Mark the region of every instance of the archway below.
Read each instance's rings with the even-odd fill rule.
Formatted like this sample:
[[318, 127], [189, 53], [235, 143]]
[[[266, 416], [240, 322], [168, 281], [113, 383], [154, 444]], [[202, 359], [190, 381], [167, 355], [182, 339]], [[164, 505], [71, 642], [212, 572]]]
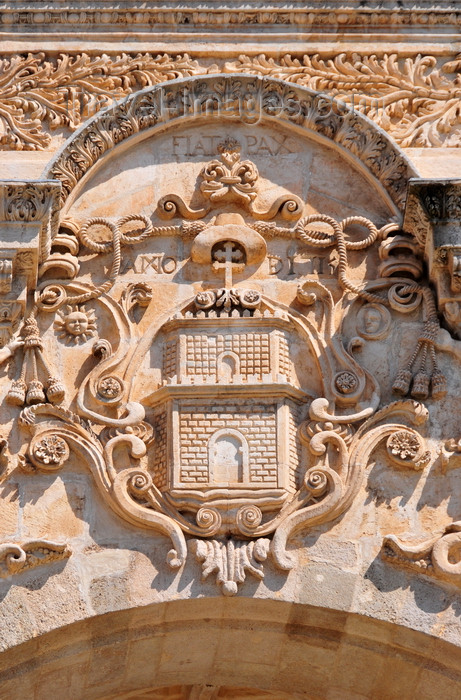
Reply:
[[190, 685], [170, 686], [165, 688], [149, 689], [125, 693], [121, 695], [115, 695], [104, 700], [291, 700], [294, 696], [290, 694], [281, 692], [270, 692], [253, 688], [223, 687], [218, 687], [208, 684], [201, 685]]
[[5, 651], [0, 658], [0, 675], [3, 696], [13, 700], [29, 696], [41, 700], [57, 694], [57, 688], [74, 700], [120, 700], [176, 698], [177, 693], [199, 692], [193, 689], [236, 689], [235, 693], [254, 692], [256, 697], [299, 698], [310, 700], [408, 700], [413, 698], [455, 700], [461, 696], [461, 649], [439, 639], [401, 626], [346, 612], [278, 601], [222, 598], [173, 601], [108, 613], [66, 626]]

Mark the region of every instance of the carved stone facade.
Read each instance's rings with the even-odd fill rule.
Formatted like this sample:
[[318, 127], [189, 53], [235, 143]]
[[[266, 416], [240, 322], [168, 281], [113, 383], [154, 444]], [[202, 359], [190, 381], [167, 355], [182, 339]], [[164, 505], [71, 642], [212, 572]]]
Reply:
[[114, 56], [67, 53], [57, 57], [36, 52], [25, 56], [16, 54], [3, 61], [3, 83], [0, 89], [0, 123], [3, 127], [2, 148], [17, 150], [46, 149], [52, 143], [53, 135], [64, 127], [67, 134], [100, 110], [147, 86], [195, 75], [241, 73], [280, 79], [307, 87], [337, 99], [368, 117], [390, 134], [399, 145], [405, 147], [457, 147], [461, 146], [459, 108], [460, 90], [458, 77], [461, 61], [456, 53], [442, 59], [434, 55], [416, 55], [402, 60], [396, 52], [380, 55], [373, 53], [332, 53], [326, 58], [319, 53], [288, 54], [279, 59], [268, 55], [250, 56], [242, 55], [232, 61], [219, 60], [214, 63], [187, 55], [126, 54]]
[[438, 8], [431, 3], [330, 3], [209, 4], [68, 3], [23, 5], [0, 6], [3, 47], [0, 89], [0, 159], [7, 177], [0, 182], [0, 407], [0, 532], [1, 696], [6, 698], [147, 699], [400, 700], [461, 697], [461, 491], [461, 182], [459, 58], [453, 38], [461, 21], [458, 3]]

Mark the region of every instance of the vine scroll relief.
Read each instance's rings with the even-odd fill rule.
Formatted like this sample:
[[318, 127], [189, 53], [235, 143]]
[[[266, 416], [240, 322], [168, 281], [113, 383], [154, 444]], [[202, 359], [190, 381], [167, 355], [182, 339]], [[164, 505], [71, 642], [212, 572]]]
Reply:
[[62, 128], [72, 130], [102, 109], [114, 103], [121, 102], [129, 95], [146, 87], [189, 76], [221, 73], [241, 73], [280, 79], [313, 89], [324, 95], [336, 98], [367, 116], [383, 129], [402, 147], [459, 147], [461, 143], [459, 135], [461, 89], [459, 83], [460, 60], [457, 55], [439, 60], [431, 55], [400, 57], [396, 54], [377, 55], [373, 54], [342, 53], [326, 58], [317, 54], [287, 55], [278, 60], [264, 55], [255, 57], [241, 56], [232, 61], [209, 64], [186, 55], [123, 54], [119, 56], [75, 54], [62, 54], [57, 58], [41, 53], [5, 57], [0, 64], [0, 142], [3, 149], [24, 150], [46, 149], [50, 144], [53, 131]]

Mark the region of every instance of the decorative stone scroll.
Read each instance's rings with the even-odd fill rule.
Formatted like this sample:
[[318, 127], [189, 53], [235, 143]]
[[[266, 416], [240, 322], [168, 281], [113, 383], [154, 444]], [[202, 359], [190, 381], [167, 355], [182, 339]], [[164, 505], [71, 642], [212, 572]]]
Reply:
[[[6, 398], [20, 407], [18, 423], [25, 441], [18, 464], [28, 475], [64, 473], [75, 461], [88, 467], [105, 502], [118, 516], [140, 529], [166, 537], [171, 542], [166, 561], [171, 569], [183, 567], [190, 553], [201, 566], [203, 580], [213, 576], [225, 595], [236, 595], [248, 575], [260, 582], [268, 565], [286, 573], [296, 565], [297, 555], [288, 547], [292, 536], [333, 521], [352, 506], [375, 452], [395, 471], [420, 472], [431, 459], [422, 432], [429, 414], [422, 402], [440, 400], [448, 388], [438, 365], [435, 342], [439, 329], [433, 294], [420, 278], [422, 271], [420, 248], [390, 220], [378, 227], [365, 216], [348, 216], [340, 220], [323, 213], [306, 213], [306, 205], [297, 195], [266, 192], [255, 160], [242, 157], [240, 142], [229, 136], [217, 146], [216, 158], [192, 168], [188, 199], [175, 193], [172, 181], [143, 212], [83, 219], [71, 206], [56, 237], [56, 255], [71, 255], [85, 274], [69, 274], [70, 267], [57, 265], [56, 277], [50, 279], [48, 267], [21, 331], [26, 349], [22, 371]], [[105, 135], [104, 148], [115, 147], [114, 115], [108, 112], [80, 131], [51, 167], [69, 193], [96, 161], [97, 151], [78, 160], [84, 168], [70, 176], [70, 164], [83, 147]], [[384, 389], [360, 352], [385, 347], [390, 336], [408, 316], [420, 330]], [[328, 281], [314, 269], [298, 278], [271, 267], [268, 249], [275, 245], [337, 256]], [[182, 252], [171, 274], [160, 275], [147, 265], [140, 274], [122, 266], [125, 257], [138, 247], [147, 256], [174, 246]], [[286, 86], [243, 78], [241, 84], [226, 78], [219, 87], [214, 78], [204, 82], [200, 94], [209, 96], [219, 90], [239, 96], [243, 86], [261, 96], [285, 95]], [[124, 112], [123, 122], [142, 129], [144, 118], [150, 120], [158, 92], [149, 89], [133, 103], [133, 113]], [[67, 372], [61, 381], [46, 371], [45, 349], [51, 344]], [[314, 107], [310, 92], [302, 102], [291, 92], [294, 108]], [[184, 86], [171, 84], [170, 108], [180, 110], [175, 99]], [[376, 276], [358, 278], [364, 260]], [[345, 115], [331, 129], [346, 130]], [[401, 399], [382, 401], [393, 390]], [[388, 148], [380, 133], [374, 142]], [[92, 285], [87, 270], [97, 271]], [[121, 140], [134, 131], [118, 131]], [[388, 191], [396, 193], [393, 177]]]
[[393, 534], [383, 540], [382, 557], [393, 564], [461, 586], [461, 564], [460, 560], [461, 546], [461, 522], [455, 522], [445, 528], [442, 534], [420, 543], [404, 543]]
[[240, 156], [241, 144], [235, 139], [228, 138], [218, 146], [219, 160], [213, 160], [204, 167], [200, 173], [201, 182], [200, 189], [202, 196], [209, 200], [204, 207], [194, 211], [186, 205], [179, 196], [173, 194], [164, 196], [159, 202], [157, 208], [159, 216], [169, 219], [179, 215], [189, 220], [194, 220], [204, 218], [214, 206], [221, 206], [225, 203], [231, 202], [248, 210], [254, 218], [264, 221], [275, 219], [279, 213], [284, 219], [295, 220], [299, 218], [302, 212], [303, 205], [300, 199], [294, 195], [287, 195], [279, 197], [266, 211], [258, 210], [255, 201], [257, 195], [258, 171], [254, 163], [248, 160], [242, 161]]
[[68, 558], [71, 554], [70, 548], [65, 544], [60, 544], [44, 540], [37, 540], [35, 541], [28, 541], [20, 545], [12, 542], [0, 544], [0, 578], [6, 578], [38, 566], [47, 565], [55, 561], [59, 561]]
[[[442, 580], [461, 587], [461, 522], [456, 521], [446, 526], [439, 534], [420, 541], [412, 541], [392, 535], [385, 537], [382, 544], [381, 555], [382, 559], [396, 566]], [[461, 439], [449, 439], [439, 448], [439, 464], [441, 473], [446, 474], [449, 469], [458, 469], [461, 465]]]

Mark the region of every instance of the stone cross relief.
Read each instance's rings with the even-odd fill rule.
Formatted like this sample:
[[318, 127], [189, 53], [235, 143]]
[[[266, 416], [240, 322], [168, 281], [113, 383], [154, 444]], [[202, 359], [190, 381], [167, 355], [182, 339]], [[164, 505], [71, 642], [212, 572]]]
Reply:
[[[392, 221], [379, 228], [364, 216], [349, 216], [340, 221], [325, 213], [303, 214], [306, 204], [291, 192], [280, 195], [266, 209], [257, 205], [262, 186], [256, 164], [241, 158], [239, 142], [229, 138], [219, 145], [217, 156], [197, 173], [202, 204], [195, 210], [174, 193], [160, 197], [149, 215], [137, 212], [116, 218], [64, 219], [57, 225], [59, 186], [39, 183], [26, 189], [1, 191], [6, 200], [13, 198], [19, 213], [21, 197], [35, 204], [35, 237], [11, 252], [12, 270], [19, 253], [30, 253], [30, 265], [16, 299], [6, 283], [0, 289], [0, 303], [19, 305], [19, 320], [8, 329], [9, 340], [0, 351], [0, 363], [16, 355], [6, 400], [16, 412], [15, 421], [27, 438], [17, 462], [28, 475], [65, 472], [76, 458], [88, 467], [106, 505], [129, 524], [170, 540], [166, 564], [174, 571], [183, 567], [190, 554], [200, 563], [203, 581], [213, 575], [224, 595], [234, 596], [249, 576], [262, 581], [265, 566], [273, 566], [283, 575], [296, 566], [297, 558], [288, 541], [295, 534], [335, 520], [350, 508], [360, 489], [371, 457], [379, 447], [391, 469], [420, 472], [432, 459], [421, 431], [429, 416], [425, 401], [440, 401], [447, 393], [447, 381], [439, 365], [439, 348], [460, 355], [458, 343], [440, 329], [436, 299], [423, 275], [424, 248]], [[411, 567], [426, 562], [425, 571], [461, 584], [461, 574], [450, 563], [450, 548], [459, 546], [461, 529], [456, 521], [440, 536], [417, 548], [389, 536], [383, 544], [383, 558]], [[409, 319], [419, 325], [418, 336], [388, 386], [382, 386], [359, 352], [370, 345], [385, 353], [391, 332]], [[328, 285], [315, 267], [294, 280], [269, 264], [272, 241], [318, 256], [326, 252], [336, 255]], [[189, 293], [185, 297], [172, 292], [177, 264], [158, 274], [148, 264], [139, 272], [122, 266], [131, 249], [141, 248], [144, 256], [170, 255], [159, 249], [159, 238], [166, 250], [179, 239], [183, 240]], [[37, 541], [4, 545], [0, 557], [6, 574], [70, 555], [68, 544]], [[84, 364], [91, 368], [77, 387], [56, 368]], [[97, 263], [108, 275], [96, 286], [84, 273]], [[451, 465], [461, 453], [458, 442], [444, 446], [443, 459]], [[365, 258], [374, 276], [357, 280], [352, 273]], [[167, 313], [156, 310], [162, 293], [172, 297]], [[273, 277], [280, 274], [284, 292], [274, 292]], [[6, 439], [1, 452], [7, 462], [10, 458]]]
[[241, 271], [244, 264], [244, 251], [233, 241], [225, 241], [222, 246], [212, 251], [213, 263], [213, 268], [216, 270], [224, 270], [225, 278], [225, 289], [232, 289], [232, 280], [233, 270], [237, 271]]

